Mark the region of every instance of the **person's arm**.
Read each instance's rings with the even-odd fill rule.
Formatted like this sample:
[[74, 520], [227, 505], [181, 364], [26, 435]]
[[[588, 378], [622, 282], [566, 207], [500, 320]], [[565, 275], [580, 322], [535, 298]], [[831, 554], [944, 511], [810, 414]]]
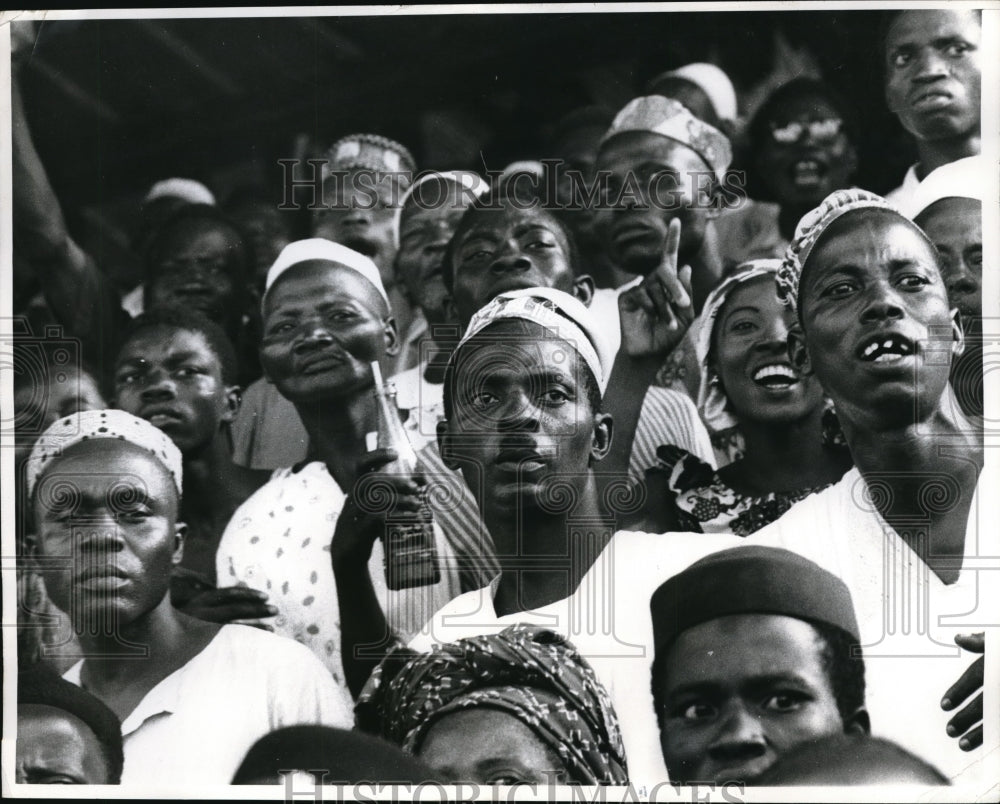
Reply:
[[646, 394], [664, 360], [683, 338], [694, 317], [690, 286], [690, 267], [676, 268], [681, 228], [680, 221], [675, 220], [670, 223], [661, 264], [642, 283], [619, 296], [622, 342], [612, 369], [602, 405], [604, 412], [611, 414], [614, 424], [614, 435], [609, 452], [602, 462], [599, 474], [603, 501], [607, 485], [628, 476], [629, 462], [636, 429]]
[[359, 468], [359, 479], [338, 518], [331, 547], [331, 557], [339, 606], [341, 634], [341, 655], [345, 678], [352, 695], [356, 698], [377, 665], [400, 641], [390, 628], [369, 574], [369, 562], [375, 540], [385, 533], [387, 510], [371, 511], [358, 503], [357, 496], [364, 496], [362, 486], [370, 478], [378, 477], [378, 484], [387, 483], [393, 486], [393, 511], [417, 513], [421, 508], [420, 493], [422, 485], [418, 480], [390, 474], [373, 474], [381, 467], [397, 458], [394, 450], [380, 449], [368, 454]]
[[102, 355], [113, 354], [124, 313], [120, 309], [120, 301], [111, 283], [69, 234], [59, 203], [33, 142], [25, 114], [19, 82], [15, 76], [11, 83], [14, 247], [22, 258], [28, 260], [37, 272], [48, 303], [68, 334], [80, 338], [84, 344], [84, 352], [92, 359]]

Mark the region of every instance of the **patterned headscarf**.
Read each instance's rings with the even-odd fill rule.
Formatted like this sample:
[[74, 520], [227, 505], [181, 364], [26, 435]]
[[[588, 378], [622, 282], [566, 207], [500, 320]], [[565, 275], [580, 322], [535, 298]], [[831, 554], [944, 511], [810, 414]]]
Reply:
[[844, 214], [859, 209], [877, 209], [889, 211], [908, 223], [926, 239], [926, 235], [893, 206], [882, 197], [861, 189], [852, 188], [834, 191], [814, 209], [807, 213], [799, 222], [776, 279], [779, 295], [784, 303], [793, 310], [799, 311], [799, 294], [802, 272], [817, 242], [830, 225]]
[[[589, 308], [568, 293], [551, 288], [536, 287], [503, 292], [474, 314], [459, 343], [460, 348], [487, 327], [501, 320], [508, 319], [526, 320], [539, 325], [574, 348], [591, 371], [603, 395], [614, 361], [614, 354], [602, 328], [602, 324]], [[456, 364], [458, 349], [449, 362], [453, 368]]]
[[619, 111], [610, 127], [601, 139], [601, 148], [613, 137], [626, 132], [639, 131], [655, 133], [681, 143], [695, 151], [715, 173], [720, 182], [732, 161], [732, 150], [728, 138], [714, 127], [698, 119], [684, 106], [676, 100], [657, 95], [651, 95], [634, 99]]
[[402, 187], [407, 188], [412, 183], [416, 165], [414, 158], [408, 149], [400, 143], [383, 136], [369, 133], [360, 133], [344, 137], [333, 144], [327, 153], [327, 163], [324, 167], [324, 179], [334, 172], [360, 169], [378, 171], [397, 174]]
[[740, 286], [759, 277], [776, 275], [782, 266], [782, 261], [775, 259], [759, 259], [745, 262], [738, 266], [733, 274], [726, 278], [709, 294], [702, 311], [702, 323], [698, 331], [695, 349], [701, 375], [697, 403], [698, 411], [710, 432], [719, 432], [737, 426], [738, 422], [728, 410], [726, 396], [718, 383], [711, 380], [713, 372], [709, 365], [709, 359], [714, 331], [718, 316], [731, 293]]
[[517, 624], [497, 634], [469, 638], [437, 646], [432, 652], [412, 658], [392, 679], [386, 679], [357, 706], [372, 708], [381, 725], [382, 736], [416, 753], [431, 726], [449, 713], [479, 707], [505, 711], [527, 726], [560, 757], [574, 783], [589, 784], [627, 784], [627, 768], [618, 721], [608, 695], [589, 665], [566, 639], [546, 629]]
[[58, 420], [45, 431], [35, 444], [26, 465], [26, 479], [28, 495], [32, 494], [40, 477], [51, 462], [71, 447], [85, 440], [112, 439], [126, 441], [147, 451], [161, 463], [171, 476], [180, 495], [182, 487], [182, 455], [169, 436], [145, 420], [121, 410], [108, 409], [78, 412]]

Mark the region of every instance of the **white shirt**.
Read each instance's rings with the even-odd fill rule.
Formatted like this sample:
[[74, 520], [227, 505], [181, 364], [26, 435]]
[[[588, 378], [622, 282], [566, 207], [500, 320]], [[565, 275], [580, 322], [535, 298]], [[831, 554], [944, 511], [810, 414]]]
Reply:
[[[489, 586], [458, 596], [436, 614], [409, 643], [409, 648], [426, 653], [434, 645], [478, 635], [495, 634], [516, 623], [543, 626], [567, 637], [591, 665], [599, 681], [606, 687], [620, 722], [631, 783], [636, 786], [657, 784], [668, 777], [663, 763], [650, 688], [652, 631], [649, 614], [647, 584], [634, 585], [632, 572], [641, 567], [647, 577], [669, 576], [711, 552], [744, 542], [737, 537], [698, 534], [697, 540], [686, 540], [675, 549], [663, 550], [656, 545], [658, 535], [624, 533], [616, 535], [572, 596], [538, 609], [498, 617], [493, 602], [499, 576]], [[640, 560], [629, 551], [628, 562], [622, 562], [612, 546], [622, 537], [643, 536], [645, 554]]]
[[[147, 787], [150, 794], [161, 796], [171, 789], [191, 791], [193, 785], [228, 785], [250, 747], [261, 737], [281, 727], [311, 723], [351, 729], [353, 722], [351, 700], [343, 697], [320, 662], [299, 644], [247, 626], [226, 624], [200, 653], [154, 686], [123, 721], [124, 754], [123, 785]], [[63, 677], [80, 687], [83, 661], [74, 665]]]
[[[616, 535], [580, 585], [581, 590], [598, 587], [610, 576], [616, 584], [605, 601], [613, 619], [606, 644], [635, 643], [647, 646], [644, 659], [618, 663], [609, 668], [609, 690], [633, 686], [631, 703], [617, 708], [627, 749], [659, 744], [649, 685], [653, 654], [649, 598], [659, 585], [708, 553], [745, 544], [765, 544], [796, 551], [841, 578], [851, 590], [865, 653], [867, 689], [866, 698], [874, 735], [893, 740], [961, 782], [976, 782], [983, 769], [975, 764], [986, 755], [991, 733], [987, 726], [986, 747], [971, 755], [959, 749], [957, 739], [946, 736], [946, 724], [954, 714], [940, 709], [941, 697], [977, 657], [954, 647], [953, 635], [983, 631], [984, 624], [996, 623], [994, 581], [982, 571], [996, 568], [997, 534], [980, 528], [982, 496], [974, 499], [966, 537], [967, 553], [958, 583], [945, 586], [866, 501], [866, 485], [855, 468], [838, 483], [797, 503], [782, 518], [746, 538], [682, 533], [658, 534], [623, 532]], [[997, 482], [982, 479], [985, 488], [997, 488]], [[928, 503], [934, 505], [933, 488]]]
[[[907, 171], [900, 186], [886, 194], [885, 199], [905, 214], [911, 215], [910, 207], [912, 203], [914, 194], [922, 182], [917, 176], [916, 170], [919, 163], [910, 167]], [[970, 159], [974, 165], [982, 159], [977, 156], [963, 158], [954, 162], [964, 164]], [[927, 180], [937, 169], [926, 176], [923, 181]]]
[[[346, 496], [322, 462], [311, 462], [297, 472], [286, 469], [276, 471], [271, 480], [238, 508], [223, 533], [216, 555], [216, 569], [219, 586], [244, 585], [268, 593], [268, 602], [278, 609], [277, 617], [267, 620], [276, 633], [299, 641], [319, 657], [340, 687], [346, 692], [341, 656], [341, 637], [339, 607], [330, 554], [332, 537]], [[376, 593], [391, 628], [398, 634], [411, 635], [436, 611], [461, 591], [452, 551], [439, 526], [434, 523], [441, 578], [436, 585], [389, 591], [384, 575], [384, 554], [381, 540], [376, 541], [367, 567]]]
[[427, 362], [423, 362], [393, 376], [390, 380], [397, 392], [396, 403], [399, 410], [409, 412], [403, 426], [409, 439], [415, 450], [419, 450], [436, 441], [436, 427], [438, 422], [444, 419], [443, 390], [443, 383], [430, 383], [423, 377]]

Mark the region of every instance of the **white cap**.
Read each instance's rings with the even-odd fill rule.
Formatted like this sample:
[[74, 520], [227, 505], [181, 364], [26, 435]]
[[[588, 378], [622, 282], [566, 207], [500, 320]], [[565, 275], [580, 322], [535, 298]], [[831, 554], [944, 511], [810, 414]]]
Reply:
[[900, 211], [912, 220], [933, 204], [946, 198], [965, 198], [985, 202], [986, 193], [985, 178], [989, 175], [987, 163], [982, 156], [975, 156], [960, 159], [937, 168], [925, 177], [913, 192], [900, 201]]
[[379, 269], [371, 259], [347, 247], [324, 238], [310, 238], [293, 242], [284, 247], [267, 273], [262, 303], [270, 289], [280, 276], [290, 268], [301, 263], [317, 260], [333, 262], [353, 270], [360, 274], [373, 285], [391, 309], [391, 305], [380, 276]]
[[692, 63], [671, 71], [666, 72], [658, 76], [651, 84], [668, 77], [675, 77], [684, 79], [693, 83], [703, 90], [711, 102], [720, 120], [735, 120], [737, 116], [737, 99], [734, 87], [727, 74], [717, 66], [707, 63]]
[[214, 206], [216, 202], [215, 198], [209, 189], [199, 182], [191, 179], [181, 178], [171, 178], [154, 183], [143, 200], [143, 204], [148, 204], [160, 198], [168, 197], [180, 199], [193, 204], [205, 204]]

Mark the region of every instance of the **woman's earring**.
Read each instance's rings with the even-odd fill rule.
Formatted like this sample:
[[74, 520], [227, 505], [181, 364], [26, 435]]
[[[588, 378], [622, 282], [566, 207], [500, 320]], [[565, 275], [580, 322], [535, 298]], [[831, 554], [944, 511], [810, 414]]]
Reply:
[[957, 357], [963, 354], [965, 346], [965, 335], [959, 320], [959, 312], [957, 307], [951, 311], [952, 327], [955, 338], [952, 345], [952, 352], [953, 356]]

